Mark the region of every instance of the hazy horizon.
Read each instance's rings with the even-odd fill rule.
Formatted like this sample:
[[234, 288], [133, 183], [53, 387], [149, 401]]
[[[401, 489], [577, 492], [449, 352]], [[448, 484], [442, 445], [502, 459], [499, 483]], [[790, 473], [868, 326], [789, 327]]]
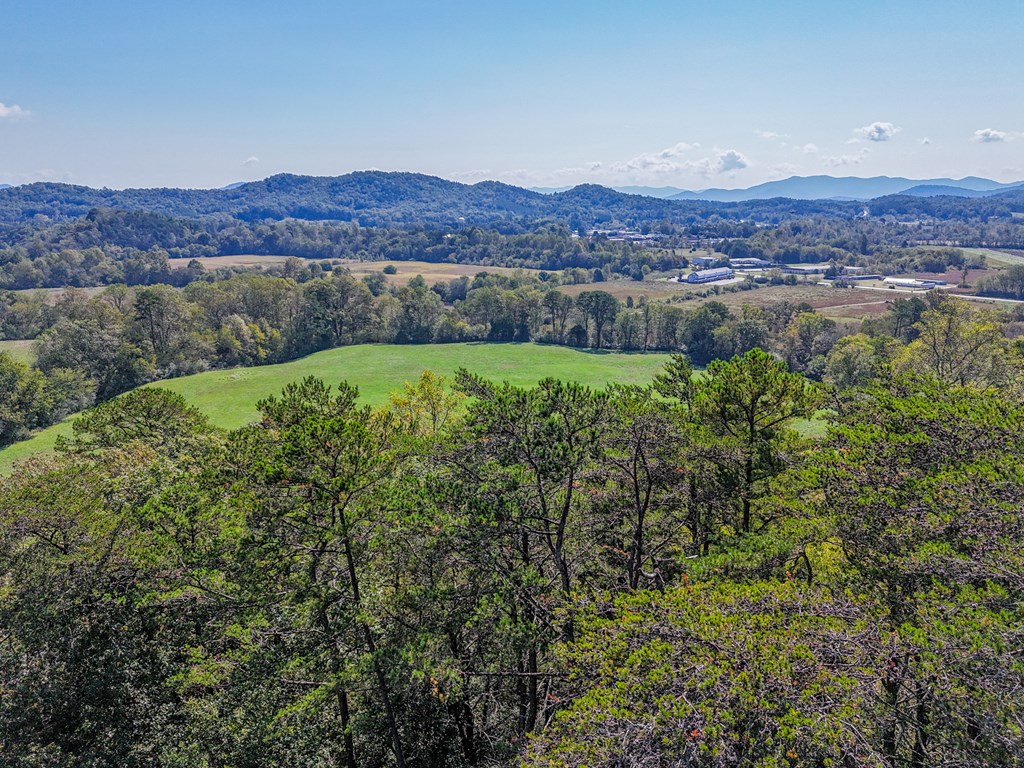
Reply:
[[420, 172], [467, 183], [491, 179], [526, 187], [602, 185], [742, 188], [795, 175], [930, 178], [979, 176], [1006, 183], [1024, 179], [1024, 106], [1010, 85], [1024, 79], [1024, 60], [1008, 56], [1024, 35], [1024, 7], [1008, 0], [982, 0], [968, 5], [943, 0], [914, 8], [873, 0], [839, 8], [802, 0], [709, 3], [653, 1], [630, 4], [525, 1], [512, 7], [443, 0], [429, 5], [403, 0], [373, 3], [203, 3], [193, 0], [158, 7], [107, 0], [86, 5], [59, 0], [5, 9], [5, 39], [0, 61], [0, 183], [61, 181], [92, 186], [217, 188], [282, 172], [330, 176], [366, 169]]
[[[132, 189], [154, 189], [165, 188], [222, 190], [242, 184], [261, 182], [278, 175], [286, 175], [331, 178], [352, 174], [372, 172], [397, 173], [422, 173], [415, 171], [386, 171], [374, 168], [365, 168], [334, 174], [297, 174], [287, 171], [217, 186], [179, 185], [144, 185], [118, 186], [49, 179], [42, 179], [12, 183], [0, 181], [0, 187], [13, 187], [40, 182], [63, 183], [99, 189], [123, 190]], [[688, 189], [669, 184], [601, 184], [610, 188], [621, 189], [675, 189], [699, 193], [716, 189], [727, 191], [744, 190], [774, 181], [786, 181], [790, 179], [822, 177], [838, 180], [853, 179], [864, 181], [883, 178], [905, 178], [893, 175], [881, 174], [869, 177], [865, 176], [826, 174], [798, 174], [748, 185], [727, 186], [707, 186]], [[473, 181], [452, 178], [436, 174], [422, 174], [461, 184], [470, 185], [489, 182], [507, 183], [529, 190], [548, 192], [566, 190], [582, 185], [600, 182], [586, 180], [570, 185], [543, 185], [517, 184], [496, 179], [485, 178]], [[988, 180], [1006, 184], [1024, 183], [1024, 175], [1021, 177], [1004, 181], [989, 178]], [[917, 182], [943, 179], [949, 177], [930, 177], [918, 179], [907, 178], [911, 182]], [[951, 181], [961, 181], [971, 178], [984, 178], [973, 176], [948, 179]]]

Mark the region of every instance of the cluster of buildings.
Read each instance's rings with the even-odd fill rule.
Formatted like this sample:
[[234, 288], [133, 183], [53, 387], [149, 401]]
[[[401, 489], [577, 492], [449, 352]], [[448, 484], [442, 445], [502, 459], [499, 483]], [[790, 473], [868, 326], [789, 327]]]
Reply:
[[[823, 276], [834, 267], [829, 264], [778, 264], [758, 258], [730, 258], [711, 256], [692, 256], [689, 261], [694, 271], [684, 276], [680, 275], [677, 281], [691, 284], [710, 283], [734, 278], [739, 273], [757, 270], [777, 269], [783, 274], [809, 277], [814, 276]], [[946, 285], [946, 281], [939, 279], [884, 277], [878, 274], [868, 274], [866, 268], [854, 266], [839, 266], [838, 270], [840, 279], [848, 281], [881, 280], [888, 286], [925, 290]]]

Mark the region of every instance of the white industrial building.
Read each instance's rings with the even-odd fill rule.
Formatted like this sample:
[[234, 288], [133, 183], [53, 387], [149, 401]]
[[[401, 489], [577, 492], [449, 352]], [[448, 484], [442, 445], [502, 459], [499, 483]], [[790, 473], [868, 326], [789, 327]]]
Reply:
[[686, 282], [693, 284], [711, 282], [734, 277], [734, 270], [728, 267], [717, 268], [692, 272], [686, 277]]
[[886, 277], [883, 282], [889, 285], [896, 287], [923, 289], [930, 289], [939, 286], [947, 285], [945, 280], [935, 280], [906, 278]]

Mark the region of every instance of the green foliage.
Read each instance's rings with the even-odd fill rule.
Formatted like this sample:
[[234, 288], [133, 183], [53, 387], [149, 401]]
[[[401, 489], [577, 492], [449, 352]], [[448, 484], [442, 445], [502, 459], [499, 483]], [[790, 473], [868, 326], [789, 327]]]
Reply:
[[10, 765], [173, 766], [555, 766], [692, 765], [699, 766], [941, 768], [1021, 765], [1024, 668], [1018, 653], [1024, 593], [1024, 406], [990, 388], [954, 387], [926, 376], [893, 377], [837, 395], [824, 441], [808, 444], [789, 427], [821, 404], [821, 389], [764, 351], [753, 350], [693, 377], [686, 359], [675, 356], [654, 387], [613, 385], [602, 391], [549, 378], [528, 389], [458, 371], [454, 394], [440, 376], [424, 375], [379, 411], [361, 403], [355, 386], [307, 378], [258, 403], [259, 420], [224, 436], [180, 396], [153, 388], [127, 393], [91, 411], [63, 453], [23, 465], [0, 489], [0, 752]]
[[593, 766], [680, 764], [712, 767], [743, 766], [771, 768], [801, 765], [882, 765], [861, 736], [871, 723], [862, 708], [872, 659], [860, 650], [858, 631], [844, 619], [854, 607], [824, 591], [802, 590], [790, 584], [678, 587], [662, 593], [642, 593], [612, 601], [598, 597], [581, 618], [580, 640], [563, 650], [572, 672], [566, 690], [572, 702], [559, 713], [551, 728], [532, 743], [526, 765]]

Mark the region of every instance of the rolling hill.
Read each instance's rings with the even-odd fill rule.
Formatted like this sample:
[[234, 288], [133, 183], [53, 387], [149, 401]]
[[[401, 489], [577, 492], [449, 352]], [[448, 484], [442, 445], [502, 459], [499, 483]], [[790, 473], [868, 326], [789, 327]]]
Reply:
[[[571, 380], [599, 389], [609, 383], [648, 384], [667, 361], [669, 355], [598, 352], [534, 344], [500, 344], [470, 343], [438, 345], [362, 345], [336, 348], [278, 365], [233, 369], [222, 369], [152, 384], [180, 393], [207, 414], [216, 426], [235, 429], [257, 418], [256, 401], [279, 391], [288, 383], [313, 374], [334, 385], [343, 380], [359, 387], [364, 402], [377, 406], [385, 403], [390, 393], [401, 389], [405, 382], [414, 381], [427, 369], [450, 377], [459, 366], [488, 378], [528, 387], [547, 377]], [[9, 472], [14, 462], [52, 449], [58, 436], [71, 434], [71, 419], [39, 432], [35, 437], [0, 450], [0, 474]]]
[[930, 200], [958, 199], [967, 217], [973, 216], [971, 197], [952, 196], [951, 185], [967, 185], [992, 194], [977, 200], [1015, 200], [1014, 193], [1023, 189], [982, 179], [915, 181], [882, 177], [871, 179], [820, 177], [792, 178], [742, 190], [708, 190], [688, 196], [717, 195], [731, 200], [669, 199], [626, 193], [594, 184], [583, 184], [564, 191], [546, 194], [492, 181], [468, 185], [422, 174], [367, 171], [335, 177], [320, 177], [283, 174], [222, 189], [102, 189], [54, 183], [34, 183], [0, 190], [0, 225], [76, 220], [97, 209], [112, 209], [174, 217], [178, 219], [252, 222], [289, 219], [352, 222], [369, 227], [442, 227], [483, 226], [512, 231], [523, 225], [558, 220], [576, 229], [610, 222], [633, 226], [666, 221], [684, 225], [715, 216], [727, 219], [752, 219], [771, 223], [790, 218], [819, 214], [852, 218], [861, 214], [865, 206], [858, 200], [883, 194], [905, 201], [919, 196], [898, 194], [916, 186], [938, 186], [950, 194]]

